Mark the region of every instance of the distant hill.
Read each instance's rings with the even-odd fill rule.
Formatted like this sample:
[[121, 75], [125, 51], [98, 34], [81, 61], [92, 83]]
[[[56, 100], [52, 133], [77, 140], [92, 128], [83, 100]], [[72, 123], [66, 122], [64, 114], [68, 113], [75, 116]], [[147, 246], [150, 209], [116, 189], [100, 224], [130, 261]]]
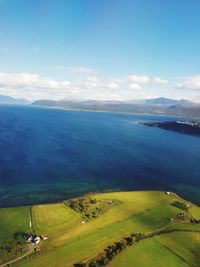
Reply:
[[145, 103], [148, 104], [154, 104], [158, 105], [156, 104], [163, 105], [176, 105], [180, 104], [185, 105], [190, 104], [193, 102], [186, 100], [182, 99], [180, 100], [172, 99], [161, 97], [159, 98], [149, 99], [145, 100]]
[[14, 98], [10, 96], [0, 95], [0, 103], [4, 103], [15, 104], [27, 104], [29, 103], [28, 100], [21, 98], [17, 99], [19, 98]]
[[165, 98], [157, 98], [151, 99], [122, 101], [109, 101], [87, 100], [78, 101], [68, 100], [57, 101], [49, 100], [38, 100], [32, 103], [32, 105], [50, 107], [66, 109], [74, 109], [94, 111], [102, 111], [115, 112], [130, 113], [147, 114], [169, 115], [192, 116], [200, 116], [200, 104], [191, 102], [186, 100], [177, 100]]
[[43, 106], [50, 106], [48, 107], [54, 106], [58, 106], [59, 104], [59, 102], [54, 100], [42, 99], [41, 100], [37, 100], [32, 103], [32, 105]]

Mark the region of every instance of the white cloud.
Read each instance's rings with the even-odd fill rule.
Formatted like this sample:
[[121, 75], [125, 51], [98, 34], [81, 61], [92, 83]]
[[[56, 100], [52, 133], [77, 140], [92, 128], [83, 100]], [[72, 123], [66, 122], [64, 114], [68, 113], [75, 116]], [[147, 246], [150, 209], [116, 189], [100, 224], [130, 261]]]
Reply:
[[21, 97], [33, 100], [41, 98], [54, 99], [87, 99], [110, 100], [123, 100], [128, 99], [141, 98], [143, 92], [142, 87], [143, 84], [147, 83], [148, 79], [147, 76], [139, 76], [135, 75], [131, 77], [131, 79], [138, 82], [133, 82], [126, 77], [109, 77], [89, 75], [81, 76], [78, 75], [76, 79], [68, 80], [62, 80], [55, 79], [51, 77], [43, 77], [38, 74], [34, 73], [0, 73], [0, 94], [10, 95], [16, 97]]
[[70, 73], [79, 74], [91, 74], [96, 72], [96, 70], [92, 68], [88, 68], [79, 66], [75, 67], [74, 67], [58, 66], [57, 65], [56, 70]]
[[133, 75], [129, 75], [128, 78], [131, 82], [139, 84], [147, 84], [150, 80], [148, 76]]
[[98, 78], [94, 76], [88, 76], [90, 77], [86, 77], [86, 81], [85, 84], [84, 82], [85, 86], [90, 87], [97, 87], [98, 86], [100, 81], [99, 78]]
[[87, 78], [86, 76], [86, 80], [85, 85], [89, 87], [91, 86], [92, 87], [105, 88], [116, 89], [120, 87], [119, 82], [120, 84], [120, 81], [116, 79], [111, 79], [99, 78], [95, 76], [88, 76]]
[[155, 77], [153, 80], [155, 83], [160, 84], [168, 84], [168, 81], [163, 79], [159, 77]]
[[31, 100], [31, 99], [46, 98], [52, 98], [59, 99], [65, 96], [67, 90], [70, 90], [71, 86], [70, 82], [66, 80], [62, 81], [58, 81], [52, 78], [48, 77], [41, 77], [41, 76], [37, 74], [23, 73], [0, 73], [0, 88], [1, 94], [12, 95], [10, 96], [19, 97], [24, 97]]
[[[163, 94], [163, 90], [159, 91], [159, 88], [152, 88], [148, 85], [152, 85], [148, 76], [133, 75], [121, 77], [110, 77], [88, 74], [82, 75], [78, 75], [69, 79], [63, 78], [62, 80], [57, 78], [49, 77], [44, 77], [36, 73], [0, 73], [0, 94], [14, 96], [12, 97], [26, 98], [30, 100], [34, 100], [43, 98], [59, 100], [60, 99], [86, 99], [109, 100], [125, 100], [146, 98], [152, 95], [156, 95], [160, 96]], [[200, 76], [195, 76], [182, 82], [177, 85], [178, 88], [193, 89], [200, 89]], [[172, 88], [169, 88], [164, 96], [172, 97], [183, 98], [183, 91]], [[199, 97], [199, 90], [191, 90], [185, 92], [184, 98], [195, 99]], [[152, 83], [153, 79], [151, 79]]]
[[197, 76], [193, 76], [176, 85], [176, 88], [182, 89], [195, 90], [200, 90], [200, 75], [195, 75]]
[[135, 83], [131, 83], [129, 86], [130, 89], [136, 90], [140, 90], [141, 88], [139, 84]]
[[115, 82], [109, 82], [107, 85], [108, 87], [112, 89], [116, 89], [119, 88], [119, 84]]
[[41, 78], [38, 74], [20, 73], [8, 74], [10, 73], [0, 73], [0, 87], [15, 88], [39, 88], [48, 89], [65, 88], [69, 86], [71, 82], [67, 81], [60, 82], [48, 77], [46, 78]]
[[95, 76], [90, 76], [86, 77], [86, 78], [88, 82], [92, 82], [96, 83], [99, 82], [99, 78], [98, 78]]
[[120, 84], [125, 82], [127, 80], [124, 78], [119, 79], [121, 78], [112, 78], [111, 77], [110, 82], [112, 82]]

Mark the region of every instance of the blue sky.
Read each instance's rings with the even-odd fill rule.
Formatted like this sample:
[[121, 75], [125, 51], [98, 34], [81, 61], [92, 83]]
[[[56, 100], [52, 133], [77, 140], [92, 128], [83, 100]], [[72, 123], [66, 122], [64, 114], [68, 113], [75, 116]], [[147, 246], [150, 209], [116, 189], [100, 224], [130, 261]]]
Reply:
[[200, 102], [200, 58], [199, 54], [200, 48], [200, 2], [195, 0], [112, 0], [7, 0], [0, 0], [0, 94], [11, 95], [17, 97], [25, 97], [29, 99], [46, 98], [60, 99], [64, 98], [77, 99], [81, 98], [85, 99], [120, 100], [146, 98], [163, 96], [175, 98], [189, 98]]

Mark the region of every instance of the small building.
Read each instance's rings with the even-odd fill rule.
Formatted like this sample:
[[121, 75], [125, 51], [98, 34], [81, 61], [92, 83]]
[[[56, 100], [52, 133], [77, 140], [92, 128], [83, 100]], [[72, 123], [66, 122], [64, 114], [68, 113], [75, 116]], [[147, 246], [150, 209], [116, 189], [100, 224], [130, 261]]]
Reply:
[[39, 237], [43, 240], [47, 240], [48, 238], [48, 236], [42, 235]]
[[29, 242], [27, 243], [31, 243], [32, 241], [32, 236], [30, 236], [27, 241]]
[[38, 236], [34, 234], [35, 235], [27, 234], [28, 233], [24, 234], [24, 239], [27, 240], [28, 243], [34, 245], [35, 245], [39, 244], [41, 240], [40, 236]]
[[190, 222], [193, 224], [200, 224], [200, 220], [194, 219], [190, 219]]
[[28, 241], [31, 236], [29, 233], [26, 233], [23, 235], [24, 239]]
[[40, 238], [41, 237], [37, 236], [32, 240], [32, 243], [36, 244], [36, 245], [40, 243]]
[[39, 247], [35, 247], [34, 250], [36, 252], [40, 251], [42, 249]]

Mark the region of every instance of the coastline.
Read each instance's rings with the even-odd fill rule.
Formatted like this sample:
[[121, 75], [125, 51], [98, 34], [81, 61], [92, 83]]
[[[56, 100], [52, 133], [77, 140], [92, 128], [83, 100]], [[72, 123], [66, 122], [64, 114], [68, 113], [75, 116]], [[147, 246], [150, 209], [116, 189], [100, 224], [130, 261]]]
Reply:
[[57, 110], [74, 111], [89, 112], [100, 113], [117, 114], [129, 115], [138, 116], [150, 116], [167, 117], [184, 118], [188, 118], [192, 119], [192, 118], [196, 119], [200, 119], [200, 117], [197, 117], [193, 115], [181, 115], [167, 114], [149, 113], [140, 113], [128, 112], [114, 111], [110, 111], [86, 109], [71, 108], [55, 107], [35, 105], [27, 105], [26, 107], [28, 106], [37, 108], [41, 108], [53, 110]]
[[[137, 190], [118, 190], [114, 189], [116, 190], [110, 190], [100, 191], [98, 190], [90, 192], [87, 192], [83, 194], [80, 194], [76, 196], [59, 200], [57, 201], [41, 202], [34, 203], [30, 204], [14, 205], [0, 207], [0, 209], [18, 208], [23, 207], [28, 207], [44, 205], [60, 204], [70, 200], [75, 200], [89, 196], [113, 193], [117, 193], [140, 192], [151, 192], [164, 193], [168, 191], [162, 190], [145, 189]], [[200, 203], [198, 203], [192, 200], [187, 198], [180, 193], [177, 193], [173, 191], [170, 191], [170, 193], [180, 199], [182, 199], [191, 203], [199, 207], [200, 207]]]

